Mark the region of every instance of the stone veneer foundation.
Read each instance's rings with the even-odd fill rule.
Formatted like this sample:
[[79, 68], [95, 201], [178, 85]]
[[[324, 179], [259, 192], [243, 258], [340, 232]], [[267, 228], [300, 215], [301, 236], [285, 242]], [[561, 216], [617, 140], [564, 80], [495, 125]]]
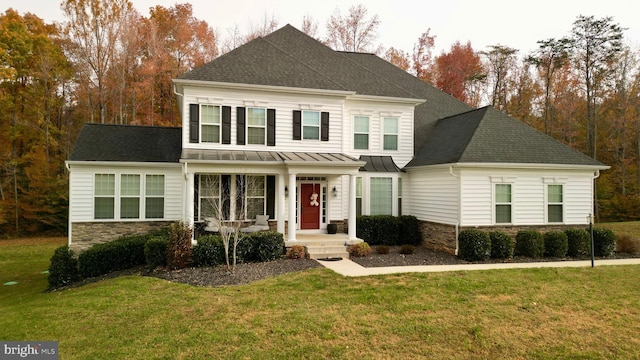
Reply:
[[[423, 246], [433, 249], [446, 251], [454, 255], [456, 248], [456, 229], [454, 225], [449, 225], [424, 221], [420, 221], [420, 227], [423, 238]], [[521, 230], [536, 230], [543, 233], [554, 230], [558, 230], [563, 231], [569, 228], [585, 228], [587, 225], [532, 225], [528, 226], [471, 226], [461, 227], [457, 230], [461, 231], [467, 229], [479, 229], [487, 232], [496, 231], [502, 231], [508, 234], [515, 240], [517, 233]]]
[[138, 235], [146, 234], [150, 232], [169, 227], [172, 221], [156, 221], [152, 222], [93, 222], [71, 223], [71, 249], [77, 253], [81, 252], [97, 244], [108, 242], [123, 236]]

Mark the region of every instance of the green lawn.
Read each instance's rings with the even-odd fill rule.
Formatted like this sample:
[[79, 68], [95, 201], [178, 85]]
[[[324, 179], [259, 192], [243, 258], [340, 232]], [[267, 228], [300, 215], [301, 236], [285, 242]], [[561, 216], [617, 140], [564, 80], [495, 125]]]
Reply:
[[148, 277], [131, 276], [107, 280], [74, 289], [46, 293], [46, 274], [42, 274], [54, 249], [66, 239], [0, 240], [0, 282], [19, 281], [16, 286], [0, 286], [0, 340], [59, 340], [61, 359], [228, 359], [354, 359], [387, 358], [408, 359], [487, 358], [532, 359], [640, 359], [640, 266], [619, 266], [571, 269], [545, 269], [406, 274], [358, 278], [344, 278], [326, 269], [316, 269], [264, 280], [250, 285], [221, 288], [198, 288]]

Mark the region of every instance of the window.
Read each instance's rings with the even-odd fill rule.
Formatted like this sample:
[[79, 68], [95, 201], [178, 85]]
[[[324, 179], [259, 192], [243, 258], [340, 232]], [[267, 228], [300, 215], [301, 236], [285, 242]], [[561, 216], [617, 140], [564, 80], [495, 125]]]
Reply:
[[316, 140], [320, 140], [320, 112], [310, 111], [303, 111], [302, 115], [303, 139]]
[[398, 216], [401, 216], [402, 214], [402, 178], [398, 178]]
[[370, 180], [370, 215], [392, 215], [392, 178], [372, 177]]
[[369, 117], [365, 116], [354, 116], [354, 149], [368, 150], [369, 146]]
[[246, 219], [255, 219], [257, 215], [265, 215], [266, 195], [266, 185], [265, 176], [246, 176], [245, 193], [246, 198], [245, 202], [246, 206]]
[[361, 216], [362, 214], [362, 178], [360, 177], [356, 177], [356, 216]]
[[164, 218], [164, 175], [146, 175], [145, 185], [145, 218], [149, 219], [160, 218]]
[[115, 174], [96, 174], [95, 176], [94, 197], [94, 219], [114, 219], [115, 195]]
[[247, 108], [247, 136], [248, 144], [256, 144], [263, 145], [265, 144], [266, 124], [266, 109], [262, 108]]
[[140, 175], [128, 174], [121, 174], [120, 195], [120, 218], [127, 219], [135, 219], [139, 218], [140, 200]]
[[199, 176], [198, 192], [199, 220], [201, 221], [209, 217], [218, 217], [221, 213], [220, 202], [221, 186], [220, 175], [203, 175], [205, 174]]
[[563, 223], [563, 185], [554, 184], [552, 185], [548, 185], [547, 191], [548, 223]]
[[219, 106], [205, 105], [201, 105], [200, 117], [201, 131], [201, 142], [216, 143], [220, 143], [220, 138], [221, 112]]
[[512, 184], [495, 184], [495, 223], [512, 223]]
[[383, 150], [398, 150], [398, 118], [383, 118], [383, 128], [384, 132], [383, 137]]

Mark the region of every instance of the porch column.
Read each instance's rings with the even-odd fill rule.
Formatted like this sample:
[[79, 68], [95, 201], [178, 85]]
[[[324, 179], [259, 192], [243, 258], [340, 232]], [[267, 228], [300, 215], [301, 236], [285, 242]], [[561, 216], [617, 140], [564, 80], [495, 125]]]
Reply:
[[288, 223], [288, 228], [287, 241], [296, 241], [296, 214], [297, 210], [296, 205], [296, 173], [291, 174], [290, 172], [289, 176], [288, 187], [289, 192]]
[[348, 222], [348, 236], [349, 240], [354, 240], [357, 238], [356, 235], [356, 175], [351, 174], [349, 177], [349, 199]]
[[[193, 173], [186, 173], [186, 182], [184, 198], [185, 199], [184, 204], [185, 208], [183, 213], [184, 217], [183, 221], [187, 224], [194, 230], [194, 216], [195, 218], [194, 209], [195, 200], [194, 198], [195, 194], [194, 189], [194, 181], [195, 177]], [[192, 231], [192, 240], [195, 236], [195, 231]]]
[[277, 232], [284, 234], [285, 226], [284, 228], [285, 220], [285, 214], [284, 210], [285, 206], [285, 178], [284, 174], [279, 174], [277, 180], [277, 185], [278, 189], [276, 193], [277, 195]]

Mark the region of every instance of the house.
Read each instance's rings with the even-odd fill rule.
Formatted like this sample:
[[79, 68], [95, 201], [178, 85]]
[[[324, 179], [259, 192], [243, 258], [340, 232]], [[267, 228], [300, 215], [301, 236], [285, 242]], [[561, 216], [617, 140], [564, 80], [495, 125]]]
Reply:
[[289, 25], [252, 41], [173, 81], [182, 117], [182, 128], [85, 124], [66, 164], [70, 173], [69, 245], [80, 250], [125, 234], [142, 232], [180, 219], [197, 227], [212, 216], [212, 206], [222, 210], [219, 217], [252, 219], [266, 213], [272, 229], [286, 234], [287, 243], [295, 243], [302, 234], [325, 233], [328, 224], [335, 224], [355, 242], [357, 214], [415, 215], [421, 222], [428, 245], [456, 249], [456, 234], [461, 228], [476, 227], [515, 229], [532, 226], [546, 228], [586, 224], [593, 205], [594, 179], [606, 166], [489, 107], [473, 109], [374, 55], [334, 51]]

